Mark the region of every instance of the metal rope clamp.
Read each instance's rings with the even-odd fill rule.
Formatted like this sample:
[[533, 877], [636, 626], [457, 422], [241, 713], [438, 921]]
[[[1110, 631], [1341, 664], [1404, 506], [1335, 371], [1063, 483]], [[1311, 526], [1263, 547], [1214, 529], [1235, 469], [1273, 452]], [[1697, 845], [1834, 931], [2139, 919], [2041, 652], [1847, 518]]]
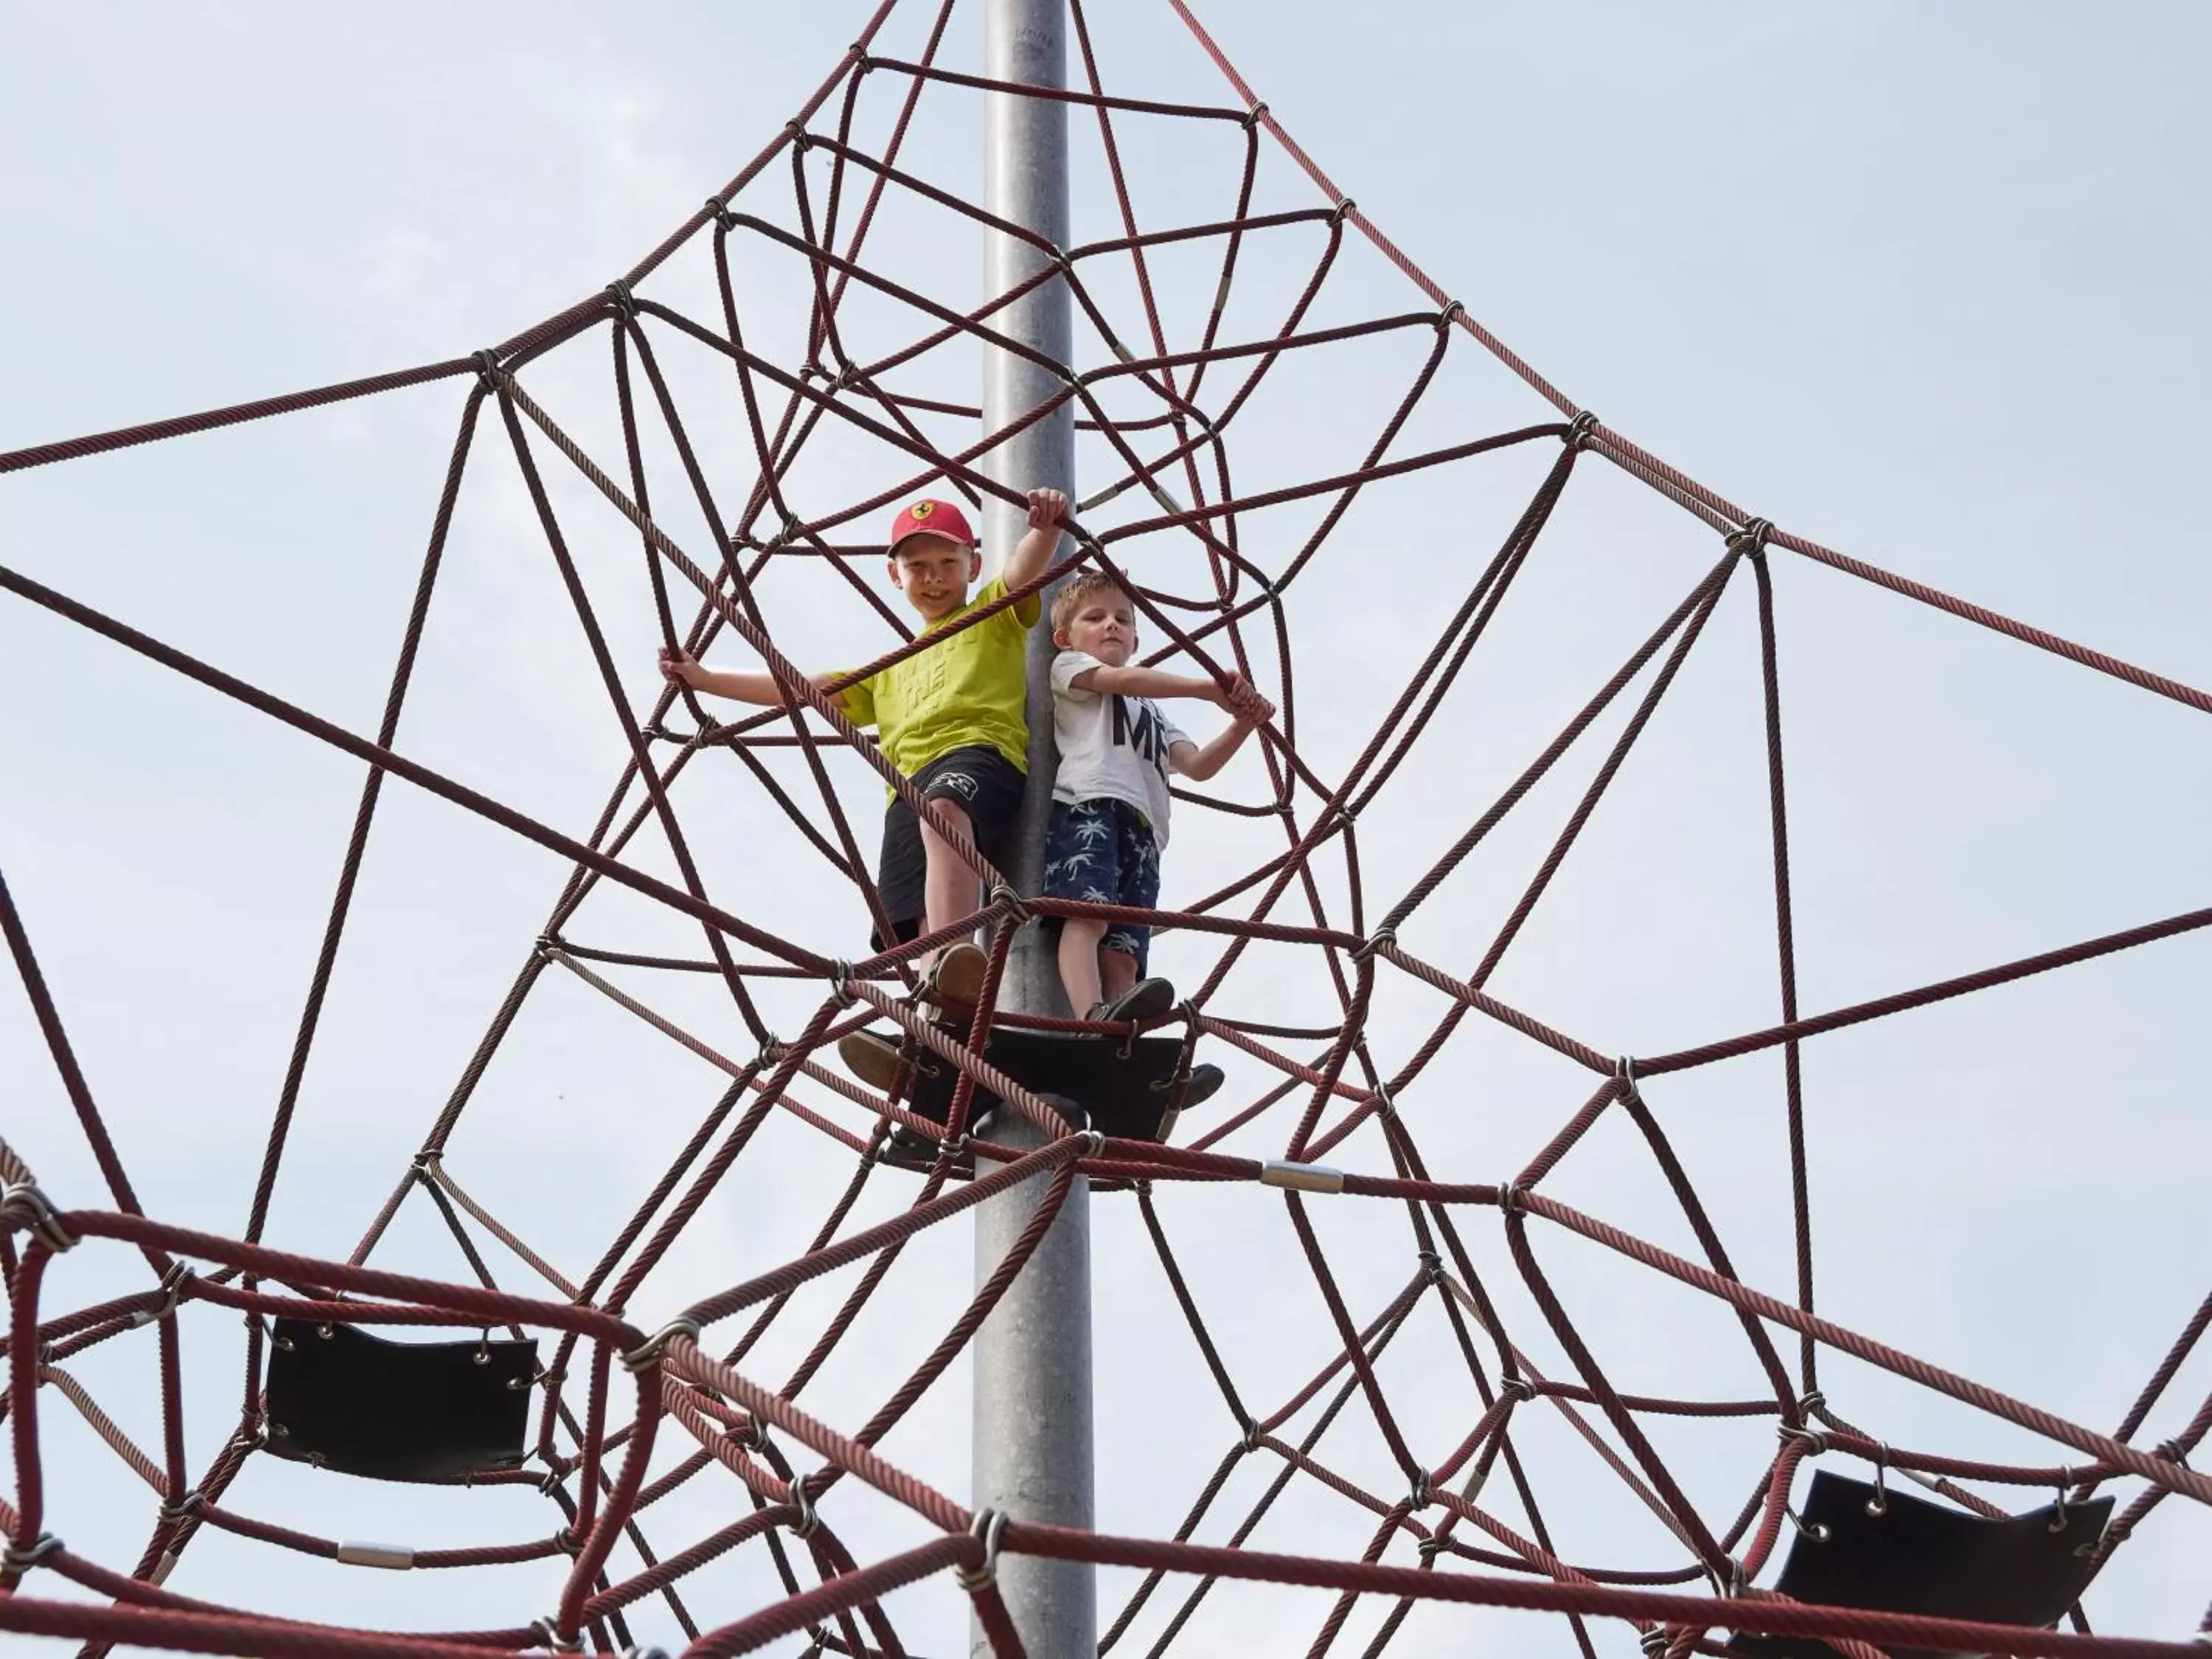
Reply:
[[558, 1634], [557, 1615], [546, 1615], [533, 1620], [529, 1628], [540, 1638], [542, 1645], [553, 1653], [580, 1654], [582, 1650], [580, 1638], [565, 1638]]
[[65, 1547], [61, 1538], [47, 1531], [42, 1534], [30, 1545], [20, 1548], [11, 1543], [0, 1547], [0, 1577], [11, 1580]]
[[185, 1493], [173, 1504], [163, 1503], [158, 1513], [158, 1519], [163, 1525], [176, 1525], [195, 1517], [205, 1502], [205, 1493], [197, 1489]]
[[1625, 1103], [1641, 1103], [1642, 1099], [1636, 1071], [1636, 1063], [1633, 1056], [1624, 1054], [1617, 1058], [1615, 1074], [1621, 1085], [1617, 1098]]
[[831, 994], [841, 1007], [850, 1008], [859, 999], [849, 985], [854, 967], [851, 962], [841, 959], [832, 963], [830, 981]]
[[1243, 123], [1248, 131], [1256, 126], [1261, 119], [1269, 114], [1269, 106], [1265, 101], [1254, 103], [1245, 113]]
[[618, 278], [606, 284], [605, 291], [609, 297], [611, 308], [617, 318], [628, 321], [634, 319], [636, 314], [635, 298], [629, 282], [625, 279]]
[[992, 884], [988, 895], [990, 903], [1005, 905], [1011, 917], [1018, 926], [1025, 924], [1032, 920], [1032, 915], [1021, 896], [1009, 883], [1000, 881]]
[[1762, 558], [1775, 527], [1771, 520], [1762, 517], [1755, 517], [1747, 521], [1741, 528], [1729, 534], [1726, 539], [1727, 545], [1753, 558]]
[[1655, 1626], [1651, 1630], [1643, 1632], [1638, 1638], [1640, 1646], [1649, 1659], [1660, 1659], [1671, 1645], [1673, 1638], [1663, 1626]]
[[802, 1540], [811, 1539], [818, 1528], [820, 1521], [805, 1479], [793, 1481], [790, 1486], [790, 1505], [798, 1511], [796, 1519], [790, 1523], [789, 1529], [794, 1536]]
[[494, 392], [501, 391], [503, 376], [497, 352], [487, 347], [472, 353], [473, 361], [477, 363], [480, 383], [485, 391]]
[[1595, 441], [1595, 430], [1602, 423], [1594, 411], [1585, 409], [1578, 411], [1573, 417], [1565, 435], [1565, 442], [1569, 449], [1578, 452], [1591, 447]]
[[183, 1261], [173, 1261], [158, 1285], [164, 1299], [156, 1308], [141, 1310], [131, 1316], [134, 1328], [156, 1323], [173, 1316], [185, 1298], [185, 1281], [197, 1276], [193, 1270]]
[[962, 1589], [973, 1595], [995, 1584], [998, 1559], [1007, 1515], [1002, 1510], [988, 1508], [976, 1512], [969, 1532], [982, 1544], [983, 1559], [976, 1567], [958, 1569], [955, 1577]]
[[620, 1356], [621, 1364], [629, 1372], [636, 1373], [660, 1364], [668, 1343], [675, 1337], [682, 1334], [696, 1343], [702, 1328], [697, 1321], [688, 1318], [678, 1318], [662, 1328], [637, 1348]]
[[36, 1185], [27, 1181], [9, 1186], [0, 1194], [0, 1221], [24, 1227], [57, 1255], [75, 1246], [76, 1239], [62, 1226], [52, 1203]]
[[[1352, 952], [1352, 958], [1356, 963], [1368, 961], [1386, 945], [1395, 947], [1398, 942], [1395, 927], [1386, 926], [1376, 931]], [[1340, 806], [1336, 814], [1348, 823], [1353, 820], [1352, 813]]]
[[1498, 1392], [1501, 1400], [1522, 1402], [1531, 1401], [1538, 1397], [1536, 1387], [1525, 1377], [1516, 1375], [1502, 1377]]

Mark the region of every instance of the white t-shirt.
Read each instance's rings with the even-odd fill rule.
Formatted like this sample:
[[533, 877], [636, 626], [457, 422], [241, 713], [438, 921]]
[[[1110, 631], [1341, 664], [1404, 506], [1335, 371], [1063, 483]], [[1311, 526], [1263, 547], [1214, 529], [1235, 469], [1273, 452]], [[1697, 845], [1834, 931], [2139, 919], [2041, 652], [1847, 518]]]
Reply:
[[1059, 762], [1053, 799], [1068, 804], [1105, 797], [1123, 801], [1146, 814], [1158, 847], [1167, 845], [1170, 799], [1168, 781], [1169, 757], [1174, 744], [1193, 741], [1148, 698], [1076, 688], [1072, 682], [1086, 671], [1107, 666], [1093, 655], [1064, 649], [1054, 658], [1050, 672]]

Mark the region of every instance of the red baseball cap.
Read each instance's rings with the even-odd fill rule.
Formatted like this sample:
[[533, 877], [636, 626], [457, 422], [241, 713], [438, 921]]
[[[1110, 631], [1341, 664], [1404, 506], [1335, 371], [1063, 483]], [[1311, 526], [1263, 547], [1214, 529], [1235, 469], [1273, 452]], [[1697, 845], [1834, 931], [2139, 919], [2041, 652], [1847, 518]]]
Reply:
[[907, 507], [893, 522], [886, 555], [894, 557], [902, 543], [918, 533], [937, 536], [971, 550], [976, 546], [976, 538], [967, 520], [957, 505], [943, 501], [925, 498]]

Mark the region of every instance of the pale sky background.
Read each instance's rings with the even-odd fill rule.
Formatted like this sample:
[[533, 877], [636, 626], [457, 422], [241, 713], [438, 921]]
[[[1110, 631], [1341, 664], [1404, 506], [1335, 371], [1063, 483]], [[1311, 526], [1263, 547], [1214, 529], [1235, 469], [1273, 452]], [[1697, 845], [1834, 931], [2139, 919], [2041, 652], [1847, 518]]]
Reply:
[[[1209, 0], [1200, 15], [1299, 141], [1469, 311], [1612, 426], [1781, 526], [2197, 685], [2212, 684], [2199, 457], [2212, 24], [2201, 8], [1596, 4], [1334, 9]], [[0, 450], [434, 360], [502, 339], [625, 270], [778, 130], [854, 35], [865, 8], [568, 5], [11, 7], [0, 69]], [[1889, 1021], [1805, 1048], [1820, 1308], [1844, 1324], [2100, 1430], [2110, 1430], [2206, 1287], [2202, 989], [2212, 939], [2188, 937]], [[126, 1164], [151, 1212], [188, 1226], [242, 1224], [358, 789], [355, 763], [18, 601], [0, 604], [0, 860]], [[1802, 1006], [1808, 1012], [2193, 908], [2207, 902], [2205, 717], [1813, 565], [1778, 556]], [[465, 386], [459, 382], [18, 476], [0, 483], [0, 556], [9, 564], [356, 730], [374, 731]], [[1607, 1052], [1657, 1054], [1777, 1017], [1756, 632], [1747, 572], [1512, 952], [1492, 988]], [[272, 1242], [343, 1257], [404, 1169], [521, 963], [564, 873], [550, 856], [399, 786], [389, 787], [270, 1220]], [[1371, 917], [1389, 906], [1718, 556], [1717, 538], [1645, 489], [1589, 460], [1443, 715], [1360, 831]], [[400, 746], [580, 836], [619, 763], [619, 738], [495, 424], [481, 429]], [[720, 1091], [716, 1073], [557, 974], [547, 975], [453, 1142], [460, 1182], [571, 1275], [581, 1273]], [[1302, 751], [1340, 775], [1551, 459], [1548, 445], [1376, 491], [1292, 591]], [[1234, 1434], [1130, 1204], [1097, 1204], [1100, 1527], [1170, 1534]], [[1285, 1400], [1328, 1356], [1326, 1315], [1278, 1200], [1255, 1188], [1161, 1188], [1161, 1212], [1246, 1398]], [[260, 1609], [414, 1630], [523, 1623], [551, 1607], [562, 1564], [374, 1577], [204, 1531], [173, 1586]], [[1786, 1296], [1792, 1284], [1780, 1066], [1771, 1054], [1656, 1081], [1646, 1091], [1748, 1282]], [[1537, 1228], [1534, 1243], [1621, 1387], [1735, 1399], [1760, 1390], [1735, 1323], [1716, 1304]], [[694, 1298], [790, 1258], [849, 1172], [850, 1156], [780, 1114], [708, 1204], [632, 1316], [648, 1328]], [[1401, 1104], [1432, 1170], [1493, 1181], [1519, 1167], [1589, 1092], [1572, 1066], [1472, 1022]], [[713, 894], [830, 954], [860, 954], [858, 910], [735, 763], [698, 767], [678, 793]], [[382, 1487], [256, 1458], [228, 1500], [249, 1515], [421, 1549], [540, 1537], [557, 1523], [529, 1491]], [[1402, 392], [1425, 337], [1285, 364], [1235, 440], [1242, 489], [1350, 465]], [[967, 1296], [964, 1224], [919, 1242], [803, 1400], [847, 1429], [936, 1340]], [[1408, 949], [1464, 973], [1479, 957], [1609, 744], [1624, 705], [1403, 931]], [[1613, 1567], [1683, 1558], [1619, 1483], [1547, 1413], [1523, 1413], [1516, 1437], [1564, 1557]], [[2212, 1516], [2166, 1504], [2090, 1592], [2100, 1631], [2185, 1638], [2201, 1615]], [[155, 1516], [153, 1498], [58, 1401], [43, 1400], [51, 1525], [75, 1550], [127, 1567]], [[65, 1205], [106, 1201], [22, 999], [0, 991], [0, 1128]], [[2069, 1455], [1867, 1367], [1827, 1356], [1822, 1381], [1842, 1414], [1896, 1444], [2025, 1463]], [[1221, 216], [1242, 161], [1234, 130], [1119, 129], [1142, 225]], [[636, 539], [542, 453], [566, 525], [640, 703], [653, 687]], [[1625, 1121], [1607, 1121], [1547, 1183], [1564, 1200], [1693, 1255], [1695, 1242]], [[1109, 89], [1211, 104], [1234, 100], [1164, 3], [1129, 0], [1094, 19]], [[1478, 1413], [1446, 1326], [1425, 1302], [1381, 1369], [1411, 1437], [1438, 1462]], [[1304, 1651], [1329, 1597], [1256, 1585], [1217, 1590], [1183, 1634], [1190, 1650]], [[1402, 1212], [1364, 1200], [1315, 1206], [1356, 1316], [1364, 1319], [1413, 1271]], [[1405, 441], [1408, 449], [1550, 417], [1468, 340]], [[1655, 1438], [1719, 1525], [1771, 1455], [1760, 1420], [1658, 1425]], [[851, 598], [781, 572], [763, 586], [776, 629], [811, 666], [880, 650], [889, 636]], [[235, 1317], [203, 1304], [184, 1320], [196, 1472], [235, 1426], [242, 1340]], [[979, 248], [949, 217], [893, 210], [871, 258], [963, 308], [980, 292]], [[605, 460], [618, 456], [604, 336], [595, 331], [525, 382]], [[1184, 814], [1168, 862], [1166, 902], [1206, 893], [1279, 846], [1273, 828]], [[966, 1370], [958, 1365], [884, 1444], [888, 1455], [965, 1497]], [[1424, 1608], [1392, 1652], [1573, 1650], [1564, 1626], [1522, 1615]], [[750, 477], [727, 372], [666, 348], [692, 429], [727, 490]], [[1373, 1518], [1312, 1483], [1295, 1484], [1254, 1547], [1356, 1557]], [[119, 1339], [72, 1369], [142, 1445], [159, 1444], [151, 1336]], [[924, 97], [910, 163], [980, 195], [981, 102], [939, 88]], [[1256, 951], [1224, 991], [1224, 1012], [1297, 1023], [1327, 1012], [1310, 960]], [[1462, 1226], [1515, 1335], [1556, 1376], [1572, 1374], [1516, 1279], [1492, 1212]], [[830, 439], [793, 488], [826, 514], [901, 477], [881, 452]], [[1382, 260], [1349, 243], [1317, 320], [1425, 309]], [[1312, 231], [1249, 247], [1232, 318], [1279, 313], [1318, 246]], [[757, 348], [793, 360], [789, 261], [751, 244], [738, 276]], [[917, 1523], [846, 1480], [823, 1514], [863, 1561], [921, 1541]], [[711, 1469], [646, 1517], [664, 1553], [712, 1531], [744, 1503]], [[941, 1578], [888, 1604], [914, 1652], [945, 1656], [965, 1640], [963, 1599]], [[627, 948], [696, 951], [697, 930], [595, 896], [573, 937]], [[710, 1626], [771, 1595], [765, 1553], [751, 1545], [684, 1583]], [[81, 1249], [47, 1280], [50, 1308], [142, 1288], [144, 1270], [118, 1247]], [[698, 983], [623, 982], [740, 1059], [751, 1047], [726, 1004]], [[804, 1295], [747, 1364], [787, 1375], [854, 1280], [849, 1272]], [[1318, 1455], [1393, 1498], [1402, 1484], [1356, 1403]], [[1400, 1064], [1442, 1012], [1440, 999], [1393, 980], [1370, 1034]], [[419, 1196], [377, 1264], [465, 1277]], [[1170, 331], [1188, 343], [1213, 290], [1205, 262], [1162, 260]], [[1113, 234], [1093, 131], [1079, 120], [1077, 234]], [[2177, 1377], [2140, 1441], [2174, 1433], [2212, 1389], [2212, 1352]], [[711, 315], [704, 243], [646, 291]], [[1146, 580], [1194, 591], [1189, 545], [1152, 539], [1131, 555]], [[965, 400], [974, 354], [951, 350], [896, 383]], [[1279, 568], [1312, 511], [1254, 516], [1245, 544]], [[1262, 149], [1261, 210], [1313, 204], [1287, 160]], [[1261, 1487], [1248, 1462], [1198, 1536], [1218, 1542]], [[877, 793], [857, 761], [837, 775], [871, 851]], [[872, 1179], [854, 1225], [909, 1201], [914, 1178]], [[956, 14], [946, 61], [980, 60], [980, 10]], [[1202, 942], [1164, 941], [1163, 969], [1194, 983]], [[1363, 1601], [1334, 1650], [1358, 1652], [1386, 1609]], [[787, 162], [744, 199], [787, 218]], [[1142, 1651], [1176, 1598], [1164, 1592], [1118, 1650]], [[855, 313], [878, 348], [911, 333], [884, 308]], [[1224, 1144], [1279, 1152], [1281, 1111]], [[633, 1609], [640, 1638], [680, 1637], [657, 1601]], [[896, 19], [884, 49], [914, 56], [925, 19]], [[703, 544], [657, 458], [678, 541]], [[879, 136], [892, 83], [871, 84], [863, 129]], [[1265, 781], [1240, 759], [1221, 790], [1257, 799]], [[1334, 1161], [1389, 1167], [1365, 1130]], [[811, 1004], [786, 992], [771, 1023], [795, 1030]], [[1596, 1626], [1601, 1652], [1632, 1653], [1620, 1624]]]

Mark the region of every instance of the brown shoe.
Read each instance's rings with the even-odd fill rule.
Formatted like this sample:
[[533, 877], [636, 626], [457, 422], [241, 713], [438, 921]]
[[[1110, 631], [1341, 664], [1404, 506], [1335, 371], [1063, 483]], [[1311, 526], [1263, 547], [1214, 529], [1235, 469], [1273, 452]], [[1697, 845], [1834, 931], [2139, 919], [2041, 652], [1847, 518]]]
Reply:
[[886, 1095], [906, 1087], [912, 1080], [912, 1067], [896, 1043], [874, 1031], [849, 1032], [837, 1042], [838, 1054], [848, 1072]]
[[944, 1008], [965, 1014], [972, 1012], [980, 1000], [990, 963], [987, 953], [973, 944], [963, 940], [949, 946], [935, 959], [925, 988], [926, 994]]

